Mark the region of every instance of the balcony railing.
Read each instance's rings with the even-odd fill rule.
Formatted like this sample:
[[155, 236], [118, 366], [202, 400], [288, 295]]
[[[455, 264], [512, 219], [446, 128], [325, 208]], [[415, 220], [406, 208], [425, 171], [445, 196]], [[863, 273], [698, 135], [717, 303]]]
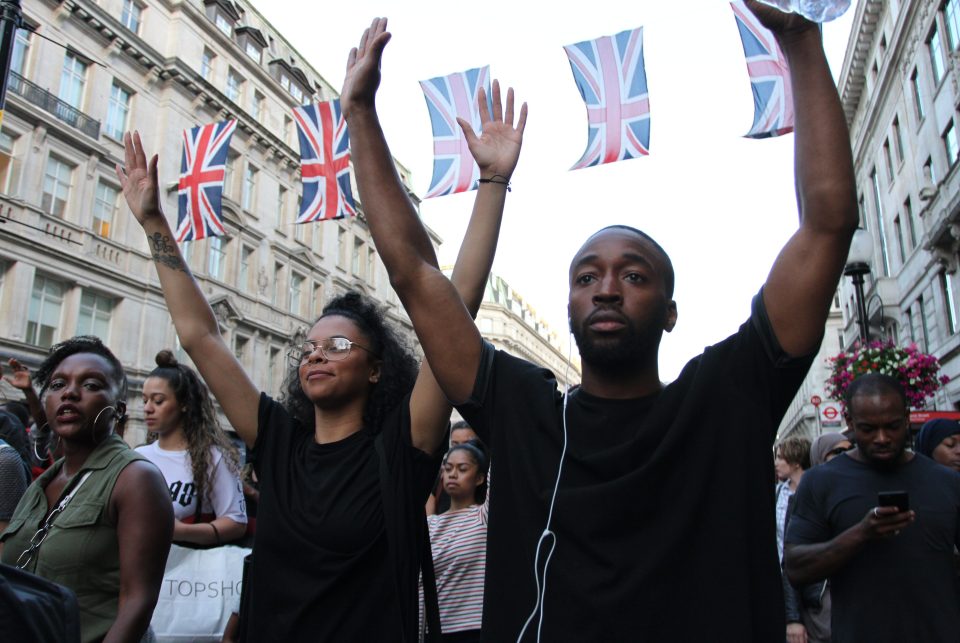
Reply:
[[58, 98], [49, 92], [16, 73], [11, 71], [8, 80], [8, 90], [22, 97], [28, 102], [41, 108], [71, 126], [95, 139], [99, 139], [100, 121], [93, 119], [84, 113]]

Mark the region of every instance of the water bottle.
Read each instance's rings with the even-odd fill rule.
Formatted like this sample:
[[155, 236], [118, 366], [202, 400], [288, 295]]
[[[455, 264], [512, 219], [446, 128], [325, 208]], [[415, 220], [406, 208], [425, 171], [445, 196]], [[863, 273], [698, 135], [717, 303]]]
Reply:
[[812, 21], [820, 23], [833, 20], [845, 13], [851, 4], [851, 0], [758, 0], [763, 3], [777, 8], [785, 12], [797, 13]]

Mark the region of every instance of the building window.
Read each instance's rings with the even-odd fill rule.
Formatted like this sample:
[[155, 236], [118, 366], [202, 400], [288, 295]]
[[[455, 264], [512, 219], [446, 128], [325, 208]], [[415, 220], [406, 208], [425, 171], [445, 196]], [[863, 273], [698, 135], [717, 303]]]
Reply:
[[208, 269], [208, 275], [213, 278], [223, 282], [225, 277], [226, 257], [226, 242], [223, 237], [217, 236], [212, 236], [209, 242]]
[[952, 120], [948, 124], [942, 135], [942, 139], [947, 160], [948, 167], [953, 168], [958, 159], [958, 152], [960, 152], [960, 146], [958, 146], [958, 141], [956, 129]]
[[319, 316], [322, 312], [324, 301], [324, 284], [321, 282], [314, 282], [313, 295], [313, 312], [314, 316]]
[[251, 105], [251, 115], [255, 120], [260, 121], [263, 115], [264, 97], [260, 92], [254, 90]]
[[940, 84], [944, 77], [944, 55], [938, 23], [934, 22], [933, 30], [927, 42], [930, 57], [932, 74], [936, 85]]
[[255, 250], [249, 246], [244, 245], [241, 250], [240, 265], [238, 279], [238, 286], [242, 291], [247, 292], [251, 291], [251, 279], [253, 274], [252, 270]]
[[119, 191], [106, 183], [100, 181], [97, 185], [94, 202], [93, 213], [92, 230], [98, 235], [104, 237], [110, 237], [110, 233], [115, 216], [118, 201]]
[[228, 150], [227, 159], [224, 172], [223, 195], [230, 198], [233, 198], [233, 189], [234, 177], [236, 173], [236, 164], [240, 154], [232, 150]]
[[62, 283], [43, 276], [35, 276], [28, 314], [26, 342], [40, 347], [47, 348], [53, 345], [58, 339], [64, 295], [67, 287]]
[[248, 337], [243, 336], [237, 333], [234, 338], [234, 353], [236, 358], [242, 365], [247, 366], [248, 349], [250, 341]]
[[275, 306], [280, 306], [280, 298], [283, 276], [284, 266], [280, 263], [275, 263], [274, 268], [274, 286], [271, 292], [271, 303]]
[[906, 313], [908, 324], [910, 339], [913, 344], [916, 344], [916, 334], [915, 325], [913, 317], [913, 311], [912, 307], [907, 307]]
[[242, 87], [244, 80], [240, 75], [231, 68], [228, 72], [226, 90], [226, 94], [229, 99], [236, 103], [239, 103], [241, 99]]
[[31, 41], [31, 32], [23, 28], [17, 29], [11, 56], [11, 60], [10, 71], [14, 72], [22, 76], [26, 76], [26, 71], [28, 60]]
[[141, 22], [143, 7], [133, 0], [123, 0], [121, 16], [121, 23], [131, 31], [135, 33], [139, 33], [139, 29]]
[[82, 109], [86, 76], [88, 65], [81, 61], [77, 54], [68, 51], [65, 56], [64, 65], [61, 76], [60, 92], [58, 98], [76, 109]]
[[919, 75], [918, 71], [915, 68], [911, 76], [911, 82], [913, 91], [914, 105], [916, 110], [918, 122], [922, 122], [925, 117], [925, 113]]
[[304, 94], [300, 87], [296, 83], [291, 83], [289, 90], [291, 95], [297, 103], [302, 103], [304, 99]]
[[951, 275], [946, 272], [940, 272], [940, 284], [944, 298], [947, 327], [951, 335], [958, 333], [957, 316]]
[[224, 34], [229, 37], [232, 37], [233, 33], [233, 22], [221, 13], [218, 11], [215, 16], [214, 22], [217, 28]]
[[287, 212], [287, 199], [288, 189], [282, 185], [278, 187], [277, 206], [277, 211], [278, 215], [277, 224], [283, 233], [286, 234], [285, 227], [287, 223], [286, 210]]
[[255, 204], [256, 189], [258, 170], [250, 164], [245, 165], [243, 188], [241, 198], [241, 205], [244, 210], [251, 211]]
[[351, 258], [351, 273], [356, 276], [361, 276], [361, 269], [364, 265], [362, 259], [364, 244], [362, 240], [355, 238]]
[[130, 111], [131, 93], [114, 81], [112, 86], [109, 100], [107, 117], [105, 125], [106, 134], [116, 139], [122, 139], [124, 133], [127, 129], [128, 116]]
[[305, 278], [301, 275], [295, 272], [291, 272], [289, 287], [289, 312], [296, 315], [301, 315], [302, 293]]
[[917, 246], [917, 234], [911, 200], [909, 196], [904, 202], [904, 213], [907, 219], [909, 236], [912, 249]]
[[0, 130], [0, 192], [9, 195], [14, 195], [18, 193], [18, 186], [20, 173], [21, 161], [16, 154], [16, 149], [18, 145], [18, 138]]
[[894, 178], [894, 169], [889, 140], [884, 142], [883, 148], [883, 152], [886, 169], [887, 170], [888, 182], [892, 183]]
[[248, 56], [249, 57], [258, 63], [260, 63], [262, 58], [262, 52], [261, 48], [251, 41], [247, 40], [245, 47], [245, 51]]
[[878, 233], [881, 249], [883, 276], [887, 277], [891, 275], [887, 241], [885, 233], [884, 217], [878, 176], [875, 167], [870, 176], [875, 204], [875, 209], [878, 227]]
[[895, 146], [897, 157], [897, 162], [902, 163], [905, 157], [902, 133], [899, 121], [899, 117], [896, 117], [893, 122], [892, 127], [893, 129]]
[[184, 263], [190, 266], [193, 255], [194, 244], [192, 240], [185, 240], [180, 243], [180, 248]]
[[48, 159], [44, 179], [44, 183], [41, 206], [43, 211], [63, 219], [71, 187], [73, 167], [51, 155]]
[[901, 220], [898, 215], [894, 220], [895, 229], [898, 245], [898, 252], [901, 265], [906, 264], [906, 252], [903, 235]]
[[99, 294], [84, 289], [81, 299], [76, 335], [94, 335], [107, 342], [111, 316], [114, 305], [114, 300]]
[[202, 53], [200, 73], [203, 78], [209, 81], [212, 80], [214, 62], [216, 57], [214, 53], [205, 47]]
[[268, 392], [273, 395], [279, 394], [279, 389], [283, 376], [283, 361], [281, 357], [281, 350], [275, 347], [271, 346], [269, 350], [268, 371]]
[[367, 268], [366, 281], [372, 286], [376, 286], [376, 262], [377, 254], [375, 250], [371, 248], [368, 250], [367, 261]]
[[923, 348], [924, 352], [929, 352], [930, 346], [930, 339], [926, 313], [926, 308], [923, 296], [922, 295], [918, 297], [918, 306], [919, 310], [918, 313], [920, 317], [920, 323], [922, 334]]
[[[295, 224], [293, 226], [293, 236], [294, 240], [304, 245], [308, 245], [308, 224], [304, 223]], [[300, 199], [298, 196], [298, 206]]]
[[347, 259], [347, 231], [341, 227], [338, 230], [338, 250], [337, 263], [340, 268], [345, 268]]
[[947, 0], [944, 5], [944, 17], [947, 35], [947, 39], [950, 50], [956, 50], [960, 45], [960, 0]]

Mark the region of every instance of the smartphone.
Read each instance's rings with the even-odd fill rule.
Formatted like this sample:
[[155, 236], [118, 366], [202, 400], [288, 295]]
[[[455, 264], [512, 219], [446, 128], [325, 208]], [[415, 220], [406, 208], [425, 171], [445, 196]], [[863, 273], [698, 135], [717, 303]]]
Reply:
[[891, 506], [897, 507], [899, 512], [905, 512], [909, 510], [909, 495], [907, 491], [888, 491], [888, 492], [878, 492], [878, 505], [882, 507]]

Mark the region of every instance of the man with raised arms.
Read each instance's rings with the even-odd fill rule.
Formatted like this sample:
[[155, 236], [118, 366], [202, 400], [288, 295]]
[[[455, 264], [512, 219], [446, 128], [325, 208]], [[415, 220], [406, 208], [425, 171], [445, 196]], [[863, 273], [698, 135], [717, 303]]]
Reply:
[[[848, 131], [816, 25], [751, 1], [747, 5], [776, 36], [790, 64], [796, 115], [796, 176], [801, 225], [781, 252], [740, 331], [691, 360], [674, 383], [661, 385], [657, 361], [660, 337], [677, 323], [672, 264], [665, 251], [649, 236], [629, 226], [607, 227], [587, 239], [570, 264], [569, 322], [582, 356], [583, 383], [565, 399], [550, 372], [500, 351], [484, 342], [454, 288], [438, 269], [429, 239], [397, 176], [375, 111], [381, 56], [390, 37], [383, 19], [374, 20], [350, 55], [341, 99], [350, 134], [359, 192], [375, 243], [443, 390], [491, 448], [499, 498], [490, 513], [483, 637], [488, 640], [667, 641], [679, 640], [772, 641], [784, 639], [784, 614], [775, 536], [771, 450], [777, 426], [819, 347], [827, 314], [858, 219]], [[508, 182], [510, 175], [481, 177]]]

